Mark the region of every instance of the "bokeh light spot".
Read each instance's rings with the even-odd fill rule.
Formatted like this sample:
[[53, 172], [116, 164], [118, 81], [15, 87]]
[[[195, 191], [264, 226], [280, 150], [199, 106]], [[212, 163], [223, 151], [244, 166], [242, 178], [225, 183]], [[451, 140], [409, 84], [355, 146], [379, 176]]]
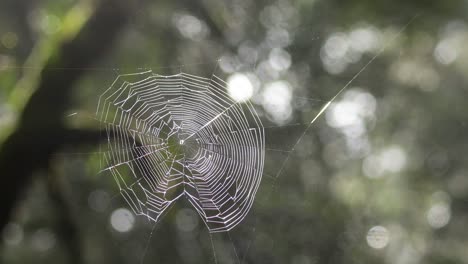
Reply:
[[426, 216], [428, 222], [431, 227], [435, 229], [439, 229], [445, 226], [449, 223], [451, 216], [451, 212], [450, 208], [448, 204], [444, 202], [440, 202], [432, 205], [428, 211]]
[[199, 218], [195, 211], [191, 209], [187, 208], [183, 208], [177, 213], [176, 218], [176, 224], [179, 230], [185, 232], [190, 232], [192, 231], [198, 226], [199, 222]]
[[18, 41], [18, 39], [17, 35], [13, 32], [7, 32], [1, 36], [1, 42], [5, 48], [9, 49], [13, 49], [17, 45]]
[[121, 233], [128, 232], [134, 227], [135, 222], [135, 218], [132, 212], [131, 212], [127, 209], [123, 208], [119, 208], [112, 212], [111, 216], [110, 217], [110, 221], [112, 228]]
[[284, 81], [276, 81], [266, 85], [263, 90], [262, 95], [262, 103], [264, 108], [269, 115], [270, 118], [275, 122], [280, 124], [285, 122], [291, 117], [292, 113], [291, 98], [292, 100], [292, 91], [290, 86], [288, 82]]
[[230, 76], [227, 81], [228, 85], [227, 87], [229, 96], [234, 100], [238, 102], [244, 102], [250, 99], [253, 95], [254, 90], [252, 82], [249, 79], [245, 74], [237, 73]]
[[8, 223], [3, 230], [2, 235], [4, 243], [8, 245], [18, 245], [23, 239], [24, 234], [23, 230], [21, 226], [15, 223]]
[[372, 248], [376, 249], [380, 249], [384, 248], [388, 245], [389, 241], [389, 232], [385, 227], [381, 226], [375, 226], [368, 230], [366, 241], [367, 239], [367, 244]]

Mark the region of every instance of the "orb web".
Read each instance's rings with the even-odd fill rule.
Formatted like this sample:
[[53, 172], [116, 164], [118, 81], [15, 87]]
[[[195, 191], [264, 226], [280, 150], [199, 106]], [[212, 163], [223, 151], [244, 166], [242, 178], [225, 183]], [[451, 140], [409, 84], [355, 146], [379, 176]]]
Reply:
[[109, 88], [100, 96], [96, 115], [107, 135], [107, 141], [102, 152], [106, 167], [115, 180], [122, 196], [136, 215], [146, 216], [151, 221], [158, 222], [166, 210], [181, 197], [185, 197], [196, 210], [211, 232], [229, 231], [243, 220], [252, 206], [263, 172], [265, 152], [265, 135], [263, 126], [251, 102], [235, 102], [228, 96], [225, 82], [214, 74], [210, 79], [185, 73], [166, 76], [147, 71], [133, 74], [119, 75]]

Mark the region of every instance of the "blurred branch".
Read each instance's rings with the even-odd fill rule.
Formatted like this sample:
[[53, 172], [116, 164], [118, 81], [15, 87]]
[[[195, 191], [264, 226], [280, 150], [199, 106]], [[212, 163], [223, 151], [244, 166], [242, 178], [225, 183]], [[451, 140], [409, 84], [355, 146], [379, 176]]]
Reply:
[[60, 182], [59, 176], [55, 173], [51, 173], [49, 178], [47, 182], [49, 197], [58, 213], [57, 214], [58, 222], [57, 229], [57, 233], [60, 239], [60, 243], [66, 247], [69, 254], [69, 263], [77, 264], [82, 263], [82, 258], [80, 238], [79, 233], [80, 235], [79, 229], [71, 211], [64, 192]]
[[[3, 176], [3, 186], [7, 186], [0, 194], [0, 205], [2, 209], [0, 216], [0, 230], [8, 223], [10, 216], [18, 198], [29, 182], [31, 175], [35, 170], [47, 168], [51, 155], [64, 145], [71, 145], [99, 141], [99, 133], [65, 129], [62, 119], [63, 115], [70, 102], [70, 95], [73, 85], [85, 71], [89, 67], [109, 50], [109, 46], [117, 38], [120, 31], [133, 13], [136, 2], [121, 0], [104, 0], [99, 2], [94, 13], [75, 38], [62, 44], [54, 55], [49, 58], [40, 76], [40, 82], [24, 108], [18, 127], [4, 142], [0, 151], [0, 170]], [[48, 71], [47, 68], [72, 68], [77, 69], [66, 74], [58, 74], [53, 71]]]

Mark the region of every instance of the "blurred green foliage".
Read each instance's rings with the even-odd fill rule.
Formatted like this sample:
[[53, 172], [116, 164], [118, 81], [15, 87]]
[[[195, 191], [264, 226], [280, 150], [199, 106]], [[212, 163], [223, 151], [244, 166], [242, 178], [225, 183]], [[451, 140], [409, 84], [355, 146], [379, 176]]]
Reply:
[[[310, 122], [326, 102], [352, 80], [351, 84], [312, 126], [291, 156], [279, 178], [274, 178], [287, 154], [267, 154], [265, 172], [255, 203], [246, 219], [230, 233], [210, 235], [185, 201], [178, 202], [156, 227], [143, 217], [136, 217], [129, 232], [118, 232], [111, 224], [111, 216], [119, 208], [127, 208], [112, 177], [101, 170], [99, 148], [67, 149], [54, 155], [49, 172], [38, 172], [8, 226], [3, 230], [0, 260], [6, 263], [76, 263], [78, 259], [86, 263], [399, 263], [466, 263], [468, 259], [467, 203], [468, 183], [466, 156], [468, 145], [466, 100], [467, 96], [468, 53], [464, 48], [468, 35], [466, 20], [467, 1], [324, 1], [288, 0], [268, 1], [148, 1], [142, 5], [116, 43], [108, 43], [110, 53], [94, 67], [87, 70], [74, 89], [73, 104], [63, 118], [71, 127], [98, 128], [93, 116], [99, 96], [118, 75], [150, 68], [156, 73], [167, 74], [185, 71], [206, 76], [214, 74], [226, 79], [237, 71], [255, 77], [258, 94], [265, 94], [270, 84], [280, 81], [286, 82], [293, 96], [290, 102], [291, 112], [286, 120], [278, 120], [268, 109], [268, 100], [255, 100], [266, 126]], [[9, 1], [0, 2], [0, 138], [4, 138], [15, 129], [15, 123], [36, 84], [45, 60], [56, 56], [59, 43], [71, 40], [93, 10], [93, 1]], [[288, 151], [300, 136], [305, 126], [286, 128], [268, 138], [270, 146]], [[69, 225], [76, 227], [79, 236], [70, 237], [59, 220], [65, 213], [70, 215]], [[54, 190], [60, 190], [66, 210], [53, 197]], [[195, 221], [195, 227], [188, 231], [180, 227], [184, 221]], [[48, 69], [59, 75], [74, 69]], [[66, 117], [76, 111], [79, 115]]]

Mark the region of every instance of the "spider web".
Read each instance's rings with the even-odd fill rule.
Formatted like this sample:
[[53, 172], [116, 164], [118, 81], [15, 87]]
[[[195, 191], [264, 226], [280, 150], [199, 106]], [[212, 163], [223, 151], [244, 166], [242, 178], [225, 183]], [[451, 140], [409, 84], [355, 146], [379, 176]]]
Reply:
[[[108, 167], [102, 171], [110, 171], [119, 188], [121, 194], [135, 214], [145, 216], [150, 220], [157, 223], [165, 211], [181, 197], [185, 197], [196, 210], [211, 233], [230, 231], [244, 219], [252, 206], [263, 175], [268, 176], [273, 180], [273, 186], [285, 168], [293, 153], [314, 123], [338, 97], [384, 50], [384, 45], [329, 101], [322, 101], [323, 105], [309, 123], [266, 127], [266, 129], [297, 127], [304, 127], [294, 143], [286, 148], [265, 147], [265, 129], [251, 101], [236, 102], [227, 93], [227, 83], [213, 73], [211, 79], [182, 72], [174, 75], [160, 75], [149, 71], [119, 75], [109, 88], [100, 96], [96, 114], [98, 120], [102, 123], [107, 134], [107, 147], [101, 152]], [[274, 174], [264, 173], [265, 151], [276, 152], [283, 156], [281, 164]], [[410, 21], [393, 37], [396, 38], [406, 27]], [[312, 100], [304, 97], [295, 97], [296, 100]]]
[[181, 197], [185, 197], [196, 210], [205, 223], [210, 232], [228, 231], [241, 222], [251, 208], [262, 177], [265, 154], [265, 136], [263, 126], [252, 104], [248, 102], [241, 104], [232, 100], [226, 93], [226, 83], [215, 75], [210, 79], [184, 73], [167, 76], [155, 74], [150, 71], [132, 74], [119, 75], [110, 88], [101, 95], [98, 105], [97, 117], [102, 123], [107, 134], [107, 145], [103, 156], [108, 167], [104, 169], [109, 171], [117, 183], [123, 197], [135, 214], [146, 216], [150, 221], [158, 222], [165, 211]]
[[[208, 230], [213, 263], [220, 263], [229, 259], [242, 264], [249, 258], [249, 252], [259, 246], [256, 234], [261, 228], [256, 210], [264, 210], [272, 197], [285, 194], [278, 187], [281, 176], [294, 164], [293, 159], [298, 153], [304, 138], [313, 125], [332, 104], [353, 82], [387, 48], [387, 43], [354, 75], [336, 92], [326, 100], [293, 96], [293, 104], [309, 105], [312, 109], [305, 120], [281, 125], [262, 125], [263, 115], [250, 101], [236, 102], [227, 94], [227, 83], [213, 73], [207, 79], [205, 74], [194, 75], [180, 70], [179, 74], [161, 75], [152, 71], [191, 66], [185, 65], [136, 70], [141, 72], [118, 75], [114, 82], [99, 98], [96, 115], [106, 133], [107, 142], [99, 152], [106, 164], [103, 170], [110, 173], [117, 184], [121, 195], [135, 214], [148, 219], [153, 224], [140, 261], [144, 262], [156, 227], [175, 203], [185, 199], [202, 219]], [[416, 17], [416, 15], [394, 35], [389, 43], [399, 36]], [[201, 249], [202, 245], [198, 246], [190, 241], [190, 247]], [[205, 64], [192, 64], [197, 70]], [[118, 72], [131, 69], [111, 69]], [[162, 233], [169, 231], [157, 230]]]

